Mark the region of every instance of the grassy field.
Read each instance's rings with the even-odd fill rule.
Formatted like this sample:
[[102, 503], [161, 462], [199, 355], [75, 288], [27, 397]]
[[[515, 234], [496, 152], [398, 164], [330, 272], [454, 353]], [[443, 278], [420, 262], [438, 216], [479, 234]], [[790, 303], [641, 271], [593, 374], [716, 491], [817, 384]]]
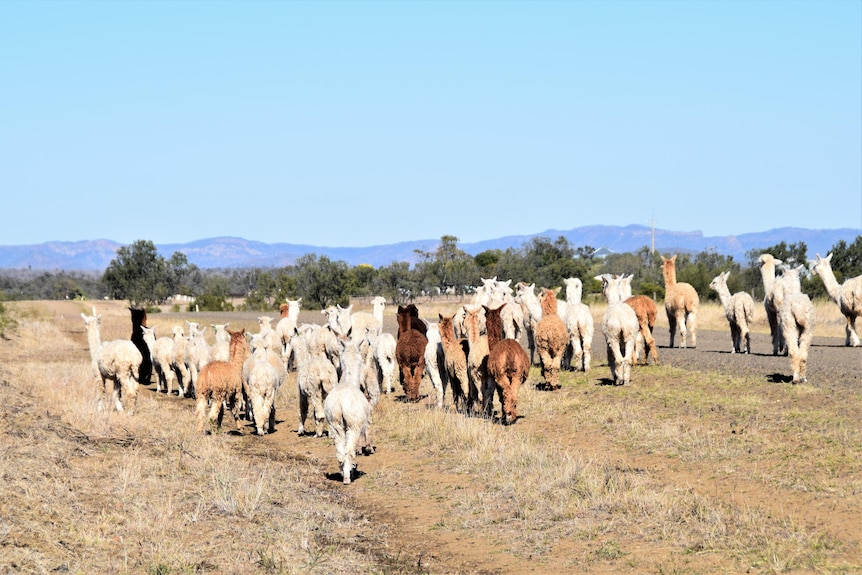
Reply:
[[[292, 373], [279, 392], [279, 430], [270, 436], [195, 433], [192, 401], [141, 391], [136, 416], [98, 412], [80, 313], [90, 306], [71, 302], [60, 310], [34, 303], [20, 308], [20, 326], [0, 347], [0, 430], [3, 438], [0, 453], [0, 573], [472, 573], [862, 573], [862, 389], [837, 393], [812, 385], [764, 385], [761, 380], [660, 366], [639, 367], [636, 383], [625, 387], [594, 385], [595, 375], [563, 372], [561, 391], [550, 393], [525, 386], [518, 407], [525, 417], [513, 428], [384, 396], [374, 416], [375, 456], [359, 459], [361, 477], [347, 489], [341, 487], [329, 440], [295, 436], [296, 390]], [[104, 339], [129, 337], [128, 312], [124, 306], [101, 303]], [[818, 305], [819, 335], [843, 338], [843, 325], [833, 303]], [[726, 330], [726, 320], [718, 306], [703, 305], [700, 328]], [[182, 315], [151, 314], [150, 321], [163, 335]], [[230, 315], [231, 326], [256, 330], [255, 314]], [[423, 305], [423, 316], [432, 318], [458, 304]], [[860, 361], [859, 350], [846, 350], [848, 361]], [[763, 333], [765, 317], [755, 327]]]

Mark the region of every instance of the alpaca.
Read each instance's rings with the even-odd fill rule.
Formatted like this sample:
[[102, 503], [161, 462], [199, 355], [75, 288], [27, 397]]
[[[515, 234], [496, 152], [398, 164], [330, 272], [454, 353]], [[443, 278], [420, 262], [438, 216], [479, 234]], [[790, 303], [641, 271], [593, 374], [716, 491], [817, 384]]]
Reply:
[[857, 317], [862, 317], [862, 275], [845, 280], [842, 284], [838, 284], [831, 266], [832, 253], [823, 258], [816, 254], [816, 260], [812, 260], [809, 264], [809, 268], [812, 274], [820, 276], [829, 295], [836, 303], [847, 322], [845, 328], [845, 346], [860, 347], [860, 339], [855, 326]]
[[[503, 304], [494, 310], [484, 306], [489, 350], [488, 363], [488, 374], [493, 380], [501, 405], [501, 421], [504, 425], [517, 423], [517, 401], [520, 388], [526, 381], [529, 374], [530, 362], [526, 352], [516, 340], [503, 338], [502, 320], [500, 315], [502, 307], [508, 304]], [[493, 393], [483, 398], [483, 411], [487, 417], [491, 417], [493, 413]]]
[[427, 343], [424, 351], [425, 367], [425, 372], [430, 380], [435, 393], [435, 404], [438, 409], [442, 409], [446, 390], [449, 385], [449, 378], [445, 363], [445, 359], [440, 332], [437, 324], [432, 324], [427, 327], [426, 337]]
[[670, 341], [670, 347], [673, 348], [675, 336], [678, 326], [680, 334], [680, 348], [686, 348], [688, 334], [690, 333], [690, 347], [695, 348], [697, 327], [696, 321], [699, 304], [699, 298], [697, 292], [690, 284], [676, 281], [675, 256], [668, 258], [662, 257], [664, 281], [665, 285], [665, 308], [669, 323]]
[[619, 286], [622, 278], [611, 274], [595, 277], [603, 282], [603, 292], [608, 302], [608, 307], [603, 316], [602, 323], [602, 332], [606, 340], [608, 362], [614, 385], [625, 385], [631, 383], [631, 371], [637, 336], [639, 332], [639, 324], [637, 316], [633, 308], [622, 301]]
[[657, 307], [655, 301], [645, 295], [631, 295], [631, 283], [633, 275], [621, 276], [620, 288], [622, 301], [631, 307], [635, 311], [639, 324], [639, 333], [636, 339], [635, 356], [635, 364], [641, 363], [639, 358], [643, 358], [643, 364], [647, 365], [647, 353], [652, 357], [654, 364], [658, 365], [659, 361], [657, 351], [657, 345], [653, 336], [653, 332], [657, 316]]
[[[156, 390], [158, 394], [164, 390], [169, 396], [172, 392], [173, 382], [175, 378], [173, 369], [171, 367], [171, 354], [173, 346], [173, 337], [155, 337], [155, 328], [149, 328], [142, 326], [144, 337], [144, 341], [147, 342], [152, 360], [153, 369], [156, 375]], [[175, 329], [183, 330], [178, 325], [173, 328]]]
[[186, 391], [194, 396], [196, 392], [196, 384], [200, 372], [203, 368], [210, 360], [210, 350], [205, 338], [206, 327], [201, 327], [199, 323], [186, 321], [189, 329], [189, 337], [185, 347], [185, 362], [189, 377]]
[[515, 299], [520, 305], [524, 319], [524, 329], [527, 341], [531, 365], [537, 365], [537, 357], [535, 341], [535, 328], [542, 316], [542, 310], [541, 305], [535, 293], [535, 284], [527, 284], [521, 281], [517, 286], [517, 294]]
[[347, 337], [340, 340], [342, 345], [341, 362], [344, 367], [342, 378], [327, 396], [323, 407], [326, 422], [329, 426], [336, 449], [336, 458], [341, 468], [343, 484], [351, 484], [353, 472], [356, 467], [355, 458], [358, 446], [365, 452], [374, 452], [370, 439], [370, 431], [372, 407], [360, 388], [366, 365], [358, 346], [351, 338]]
[[277, 338], [281, 341], [281, 352], [285, 365], [289, 369], [293, 369], [294, 364], [293, 359], [291, 339], [296, 332], [302, 297], [295, 300], [288, 300], [280, 306], [281, 317], [277, 323], [275, 329]]
[[186, 365], [186, 347], [188, 343], [188, 339], [185, 335], [181, 327], [176, 326], [173, 331], [173, 345], [171, 353], [171, 368], [174, 373], [174, 378], [177, 382], [178, 392], [179, 397], [189, 397], [191, 394], [190, 377], [189, 371]]
[[242, 370], [243, 392], [243, 403], [245, 407], [247, 416], [251, 415], [250, 420], [257, 421], [258, 419], [254, 414], [255, 407], [250, 386], [252, 371], [258, 358], [263, 357], [272, 367], [275, 373], [276, 380], [275, 385], [276, 390], [280, 386], [286, 376], [286, 368], [280, 353], [269, 348], [270, 339], [259, 333], [251, 335], [249, 343], [250, 353], [244, 361]]
[[541, 362], [542, 375], [545, 387], [552, 390], [560, 388], [559, 375], [562, 357], [570, 340], [567, 329], [563, 321], [557, 314], [557, 291], [543, 287], [541, 295], [542, 317], [536, 326], [535, 337], [536, 345]]
[[773, 299], [776, 276], [776, 268], [782, 261], [767, 253], [762, 253], [758, 259], [758, 264], [760, 269], [764, 290], [764, 308], [766, 312], [768, 322], [773, 346], [773, 355], [780, 355], [785, 353], [786, 349], [781, 330], [778, 323], [778, 309], [775, 305]]
[[572, 277], [565, 279], [567, 307], [566, 316], [563, 318], [570, 338], [570, 342], [567, 347], [567, 355], [569, 355], [569, 367], [586, 372], [590, 370], [591, 356], [591, 346], [594, 333], [594, 320], [589, 306], [581, 302], [583, 287], [580, 279]]
[[[217, 429], [221, 428], [225, 408], [230, 409], [234, 419], [237, 432], [241, 432], [239, 409], [241, 401], [242, 383], [242, 366], [248, 352], [248, 345], [245, 329], [236, 331], [227, 330], [230, 336], [230, 362], [210, 362], [204, 365], [196, 381], [196, 411], [198, 420], [197, 431], [204, 432], [204, 422], [207, 421], [212, 429], [213, 423]], [[209, 404], [209, 412], [207, 415], [207, 404]]]
[[213, 361], [229, 361], [229, 336], [225, 330], [229, 326], [229, 322], [224, 324], [210, 324], [214, 332], [214, 342], [210, 349], [210, 359]]
[[395, 355], [396, 341], [393, 335], [387, 332], [383, 332], [378, 337], [374, 346], [374, 358], [377, 364], [383, 393], [391, 393], [393, 390], [393, 381], [395, 372], [397, 368], [397, 361]]
[[269, 359], [268, 354], [275, 353], [264, 345], [258, 345], [250, 357], [252, 364], [247, 379], [244, 377], [244, 389], [246, 389], [251, 408], [252, 418], [258, 435], [263, 435], [267, 433], [274, 433], [276, 412], [275, 407], [275, 397], [281, 381], [280, 375]]
[[754, 300], [747, 292], [737, 292], [732, 295], [727, 285], [729, 271], [720, 274], [714, 278], [708, 286], [716, 291], [724, 308], [726, 317], [729, 323], [732, 341], [732, 353], [750, 353], [750, 340], [749, 325], [753, 323], [754, 311]]
[[130, 340], [114, 340], [102, 342], [100, 333], [101, 315], [97, 315], [94, 308], [94, 316], [88, 316], [81, 312], [86, 328], [88, 344], [91, 357], [91, 365], [95, 376], [99, 378], [101, 383], [98, 405], [99, 412], [104, 409], [105, 398], [108, 392], [108, 381], [112, 382], [111, 392], [115, 409], [120, 412], [124, 411], [123, 398], [130, 404], [129, 413], [133, 414], [136, 406], [139, 371], [143, 358], [139, 348]]
[[792, 372], [792, 383], [807, 383], [807, 378], [806, 374], [808, 354], [815, 326], [815, 314], [813, 306], [808, 296], [800, 292], [789, 292], [781, 303], [778, 313], [778, 322], [786, 344]]
[[400, 381], [404, 389], [407, 401], [414, 402], [419, 400], [419, 390], [425, 367], [425, 351], [428, 341], [425, 331], [420, 331], [419, 325], [428, 330], [418, 316], [418, 310], [415, 305], [410, 304], [406, 306], [399, 306], [397, 314], [398, 324], [398, 335], [396, 345], [396, 357], [400, 370]]
[[383, 316], [386, 300], [383, 296], [375, 296], [371, 301], [373, 308], [372, 313], [364, 312], [356, 312], [349, 315], [350, 322], [349, 327], [353, 327], [353, 334], [365, 334], [366, 330], [370, 330], [374, 338], [382, 332], [383, 322]]
[[446, 316], [438, 314], [439, 318], [438, 329], [440, 334], [446, 369], [452, 391], [453, 404], [456, 411], [465, 411], [473, 407], [472, 402], [478, 398], [468, 398], [467, 389], [468, 385], [467, 364], [468, 349], [466, 340], [462, 338], [456, 338], [452, 321], [454, 316]]
[[272, 325], [272, 318], [265, 316], [261, 316], [257, 318], [259, 323], [260, 328], [258, 333], [267, 339], [267, 348], [274, 350], [278, 350], [281, 346], [281, 342]]
[[488, 374], [488, 358], [489, 352], [487, 335], [481, 334], [479, 318], [483, 308], [474, 306], [464, 306], [466, 314], [465, 319], [465, 325], [468, 345], [467, 370], [469, 386], [468, 401], [472, 401], [474, 405], [481, 393], [484, 414], [484, 407], [485, 399], [490, 397], [492, 402], [494, 390], [493, 383]]
[[305, 434], [305, 423], [311, 406], [311, 413], [314, 420], [315, 437], [322, 437], [325, 420], [323, 406], [327, 395], [337, 383], [339, 375], [333, 362], [328, 358], [325, 347], [321, 349], [321, 342], [326, 341], [318, 336], [319, 332], [333, 333], [328, 328], [320, 326], [302, 328], [299, 335], [293, 337], [293, 350], [296, 358], [299, 420], [297, 432], [300, 436]]
[[147, 315], [145, 309], [130, 308], [132, 325], [131, 341], [136, 345], [142, 355], [142, 363], [139, 369], [139, 382], [144, 385], [148, 385], [151, 381], [151, 377], [153, 372], [153, 366], [149, 348], [144, 340], [142, 328], [147, 325]]

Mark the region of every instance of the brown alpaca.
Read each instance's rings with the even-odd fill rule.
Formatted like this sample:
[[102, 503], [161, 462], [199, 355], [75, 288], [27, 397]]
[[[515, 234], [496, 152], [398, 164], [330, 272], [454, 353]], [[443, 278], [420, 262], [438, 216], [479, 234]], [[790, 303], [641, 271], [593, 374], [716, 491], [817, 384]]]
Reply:
[[[230, 337], [230, 362], [219, 361], [207, 363], [202, 369], [198, 376], [196, 386], [196, 408], [198, 419], [197, 430], [202, 433], [205, 418], [211, 425], [215, 422], [217, 428], [221, 427], [225, 405], [230, 409], [235, 421], [237, 431], [241, 432], [239, 412], [242, 401], [242, 370], [243, 364], [249, 352], [249, 347], [244, 328], [238, 331], [228, 330]], [[210, 406], [208, 417], [207, 415], [207, 405], [208, 401]]]
[[[501, 421], [504, 425], [517, 423], [517, 402], [519, 389], [526, 381], [529, 373], [530, 361], [528, 356], [518, 341], [511, 339], [503, 339], [503, 328], [500, 312], [506, 303], [493, 310], [484, 305], [486, 320], [486, 328], [489, 348], [488, 365], [488, 375], [494, 381], [501, 405]], [[493, 398], [490, 393], [488, 397], [483, 399], [485, 414], [490, 417], [493, 412]]]
[[473, 410], [473, 401], [468, 401], [466, 390], [468, 385], [467, 356], [469, 351], [466, 339], [455, 337], [453, 322], [454, 314], [450, 316], [444, 316], [438, 313], [439, 319], [438, 328], [441, 338], [445, 361], [445, 367], [447, 371], [452, 392], [453, 403], [456, 411]]
[[534, 335], [536, 347], [540, 357], [542, 374], [547, 389], [557, 389], [561, 387], [559, 381], [559, 374], [563, 355], [569, 342], [568, 330], [557, 312], [557, 303], [556, 290], [544, 288], [541, 297], [542, 317], [537, 324]]
[[396, 359], [399, 366], [400, 381], [404, 389], [407, 401], [414, 402], [419, 400], [419, 390], [425, 367], [425, 349], [428, 340], [425, 334], [426, 326], [418, 316], [418, 310], [415, 305], [411, 304], [407, 306], [399, 306], [397, 314], [398, 328], [398, 336], [396, 344]]
[[699, 298], [697, 292], [690, 284], [676, 281], [675, 261], [678, 256], [674, 255], [670, 258], [662, 257], [664, 279], [666, 292], [665, 297], [665, 308], [669, 323], [670, 341], [670, 347], [673, 348], [676, 331], [678, 325], [681, 338], [680, 348], [687, 348], [687, 334], [691, 331], [691, 347], [696, 348], [696, 318], [699, 305]]
[[636, 354], [637, 358], [637, 363], [641, 363], [641, 357], [645, 366], [647, 363], [647, 353], [652, 357], [654, 364], [659, 364], [656, 342], [652, 334], [655, 325], [657, 314], [657, 308], [656, 304], [650, 297], [643, 295], [634, 295], [623, 301], [634, 310], [638, 319], [639, 327], [639, 332], [643, 340], [645, 351], [643, 354]]

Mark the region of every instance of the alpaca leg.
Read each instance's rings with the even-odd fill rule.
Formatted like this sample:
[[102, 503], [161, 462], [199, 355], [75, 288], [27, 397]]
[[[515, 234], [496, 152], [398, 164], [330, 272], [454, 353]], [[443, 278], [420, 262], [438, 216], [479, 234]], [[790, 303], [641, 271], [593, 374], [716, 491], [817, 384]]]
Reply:
[[730, 331], [732, 342], [732, 346], [731, 353], [736, 353], [740, 351], [740, 335], [738, 326], [734, 322], [730, 322]]
[[584, 372], [588, 372], [590, 370], [591, 358], [591, 344], [593, 335], [590, 331], [590, 333], [585, 334], [584, 338], [583, 347], [583, 368]]
[[667, 310], [668, 312], [667, 316], [669, 325], [669, 334], [670, 342], [669, 347], [673, 349], [675, 341], [675, 336], [677, 329], [677, 320], [672, 310]]
[[124, 410], [121, 398], [121, 394], [122, 384], [118, 376], [113, 382], [113, 390], [112, 397], [116, 411], [120, 412], [124, 411]]
[[503, 385], [501, 402], [503, 406], [502, 413], [502, 421], [504, 425], [510, 425], [516, 423], [517, 419], [517, 398], [512, 389], [512, 382], [510, 381]]
[[697, 315], [697, 310], [692, 310], [686, 314], [686, 326], [687, 330], [690, 335], [689, 339], [691, 348], [697, 348], [697, 323], [696, 319]]
[[315, 420], [315, 437], [319, 438], [323, 436], [323, 430], [325, 422], [325, 417], [323, 407], [323, 402], [322, 398], [315, 396], [312, 401], [313, 403], [313, 416]]
[[860, 338], [857, 333], [855, 323], [856, 325], [856, 315], [851, 315], [846, 319], [848, 320], [847, 324], [845, 328], [846, 334], [846, 338], [845, 345], [855, 347], [859, 347], [862, 342], [860, 342]]
[[[649, 354], [652, 358], [655, 365], [659, 365], [659, 361], [657, 351], [657, 346], [651, 330], [647, 325], [647, 328], [643, 335], [646, 345], [649, 351]], [[645, 359], [645, 365], [646, 363], [646, 357]]]
[[204, 426], [204, 421], [207, 417], [207, 402], [206, 398], [201, 396], [197, 398], [196, 403], [196, 411], [198, 423], [197, 424], [197, 430], [200, 434], [204, 432], [203, 424]]
[[778, 356], [781, 352], [782, 343], [781, 342], [782, 337], [781, 334], [781, 328], [778, 323], [777, 313], [767, 308], [767, 317], [772, 338], [773, 351], [773, 355]]
[[268, 433], [274, 433], [275, 431], [276, 411], [274, 401], [270, 408], [268, 423]]
[[123, 388], [125, 391], [126, 399], [129, 406], [129, 414], [132, 415], [135, 413], [138, 394], [137, 392], [138, 382], [133, 378], [129, 376], [123, 384]]
[[570, 369], [580, 371], [583, 365], [584, 350], [581, 344], [580, 336], [578, 335], [572, 337], [570, 341], [571, 354]]
[[354, 463], [355, 459], [356, 447], [358, 440], [358, 433], [356, 429], [349, 427], [345, 430], [344, 447], [344, 458], [342, 466], [342, 470], [343, 484], [350, 484], [352, 480], [352, 476], [355, 465]]
[[304, 424], [308, 414], [309, 403], [307, 395], [299, 388], [298, 398], [299, 406], [299, 423], [297, 433], [300, 437], [305, 434], [305, 428]]
[[645, 365], [647, 362], [645, 354], [645, 342], [641, 331], [639, 331], [636, 337], [635, 344], [634, 360], [636, 364], [640, 364], [642, 358]]
[[631, 374], [635, 344], [631, 339], [627, 339], [625, 343], [625, 354], [622, 359], [623, 365], [623, 385], [631, 383]]
[[487, 375], [482, 380], [482, 407], [485, 417], [489, 418], [493, 417], [494, 392], [495, 394], [496, 384], [493, 378]]
[[687, 329], [685, 315], [683, 311], [680, 311], [676, 317], [676, 323], [679, 329], [680, 335], [680, 348], [685, 349], [687, 346]]

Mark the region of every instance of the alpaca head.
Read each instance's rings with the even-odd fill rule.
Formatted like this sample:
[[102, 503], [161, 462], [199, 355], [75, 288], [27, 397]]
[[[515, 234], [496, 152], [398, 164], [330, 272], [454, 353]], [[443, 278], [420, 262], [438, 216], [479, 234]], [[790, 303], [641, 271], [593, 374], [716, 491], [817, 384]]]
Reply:
[[717, 292], [721, 292], [722, 290], [727, 288], [727, 279], [731, 271], [726, 271], [728, 272], [721, 273], [712, 280], [709, 285], [709, 288]]

